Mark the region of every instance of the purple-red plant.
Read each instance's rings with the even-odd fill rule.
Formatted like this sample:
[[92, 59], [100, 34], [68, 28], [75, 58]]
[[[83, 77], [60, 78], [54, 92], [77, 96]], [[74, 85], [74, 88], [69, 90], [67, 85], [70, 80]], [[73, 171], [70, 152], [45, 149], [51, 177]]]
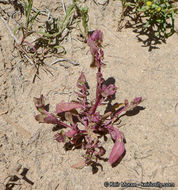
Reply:
[[118, 128], [114, 127], [115, 121], [119, 119], [120, 116], [133, 109], [142, 101], [142, 97], [136, 97], [130, 104], [127, 100], [123, 103], [113, 105], [110, 110], [103, 114], [98, 111], [98, 107], [102, 105], [107, 100], [111, 99], [116, 92], [116, 88], [114, 84], [107, 85], [103, 77], [101, 70], [103, 63], [104, 54], [101, 48], [101, 44], [103, 40], [103, 33], [99, 30], [97, 30], [88, 36], [87, 44], [88, 42], [93, 59], [91, 65], [97, 67], [97, 77], [96, 96], [94, 104], [88, 101], [88, 95], [89, 95], [87, 83], [84, 73], [81, 74], [77, 82], [77, 86], [79, 90], [77, 93], [78, 97], [77, 101], [66, 102], [62, 101], [62, 102], [56, 105], [56, 112], [52, 114], [47, 111], [45, 104], [43, 95], [40, 96], [40, 98], [34, 98], [34, 102], [36, 107], [40, 114], [35, 116], [35, 119], [41, 123], [57, 124], [67, 129], [62, 130], [55, 135], [55, 139], [59, 142], [70, 143], [71, 146], [75, 148], [80, 147], [85, 150], [84, 159], [79, 163], [72, 166], [75, 168], [81, 168], [88, 164], [96, 162], [105, 154], [105, 150], [101, 144], [100, 140], [104, 135], [109, 134], [114, 142], [114, 145], [112, 149], [109, 158], [110, 165], [114, 163], [121, 157], [125, 150], [124, 143], [124, 135], [120, 132]]

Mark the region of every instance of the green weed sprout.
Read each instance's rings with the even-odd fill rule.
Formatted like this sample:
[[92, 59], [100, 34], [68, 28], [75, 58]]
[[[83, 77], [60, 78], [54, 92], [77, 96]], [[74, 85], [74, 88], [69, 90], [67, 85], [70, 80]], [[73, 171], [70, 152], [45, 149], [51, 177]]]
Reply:
[[[122, 19], [123, 19], [123, 15], [127, 15], [131, 14], [134, 15], [134, 19], [137, 23], [140, 21], [145, 23], [143, 30], [144, 31], [148, 30], [149, 29], [153, 31], [153, 35], [158, 38], [163, 38], [165, 39], [172, 35], [175, 32], [174, 27], [174, 19], [175, 15], [177, 12], [175, 5], [174, 6], [175, 1], [165, 0], [132, 0], [130, 1], [126, 0], [122, 0], [123, 8], [123, 12], [121, 18]], [[119, 29], [120, 27], [120, 23], [122, 22], [119, 22]]]
[[[17, 31], [22, 31], [23, 35], [23, 37], [20, 44], [23, 45], [21, 44], [25, 43], [25, 39], [33, 33], [32, 29], [34, 22], [37, 18], [40, 13], [40, 11], [37, 11], [32, 17], [32, 12], [33, 0], [28, 0], [28, 4], [26, 1], [23, 1], [24, 5], [24, 11], [26, 20], [24, 26], [23, 24], [18, 27], [17, 28], [14, 32], [16, 35]], [[28, 42], [27, 44], [29, 44]]]
[[79, 15], [81, 18], [83, 29], [84, 30], [83, 32], [79, 25], [78, 26], [81, 33], [85, 40], [87, 39], [88, 33], [88, 23], [89, 19], [88, 12], [88, 7], [81, 7], [83, 8], [79, 8]]

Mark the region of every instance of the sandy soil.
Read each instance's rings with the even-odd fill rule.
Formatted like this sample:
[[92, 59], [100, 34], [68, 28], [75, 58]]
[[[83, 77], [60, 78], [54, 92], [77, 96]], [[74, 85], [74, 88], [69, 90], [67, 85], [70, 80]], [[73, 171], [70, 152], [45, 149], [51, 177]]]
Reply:
[[[56, 132], [53, 125], [39, 124], [35, 121], [34, 116], [37, 112], [33, 103], [33, 97], [38, 97], [42, 93], [46, 98], [46, 102], [50, 104], [50, 110], [54, 111], [56, 103], [58, 103], [62, 100], [68, 101], [74, 98], [75, 83], [81, 71], [84, 71], [90, 86], [91, 98], [94, 98], [96, 79], [94, 70], [89, 67], [91, 60], [89, 49], [87, 45], [77, 40], [75, 32], [71, 34], [72, 43], [69, 39], [66, 39], [64, 44], [67, 51], [66, 57], [79, 63], [79, 66], [68, 65], [68, 69], [56, 63], [55, 70], [50, 69], [53, 75], [40, 69], [40, 79], [37, 78], [34, 84], [32, 82], [34, 72], [33, 67], [20, 61], [20, 58], [14, 48], [13, 41], [3, 22], [0, 21], [0, 117], [0, 189], [7, 189], [4, 185], [9, 175], [13, 176], [22, 171], [25, 173], [26, 179], [14, 178], [14, 185], [8, 189], [37, 190], [85, 190], [104, 189], [104, 182], [128, 182], [132, 183], [149, 182], [159, 182], [163, 183], [170, 182], [175, 183], [175, 187], [166, 189], [178, 189], [178, 145], [178, 61], [178, 36], [175, 34], [168, 39], [166, 43], [155, 44], [151, 52], [148, 46], [144, 47], [143, 43], [137, 39], [137, 35], [132, 28], [123, 29], [121, 32], [116, 32], [117, 24], [121, 10], [121, 6], [119, 1], [109, 1], [109, 3], [104, 5], [97, 5], [92, 1], [87, 1], [90, 11], [90, 30], [99, 29], [103, 31], [104, 35], [103, 50], [104, 48], [106, 67], [102, 70], [105, 78], [113, 77], [118, 88], [114, 102], [123, 102], [124, 98], [132, 99], [136, 96], [142, 96], [146, 100], [140, 105], [146, 108], [139, 111], [138, 115], [122, 117], [122, 122], [123, 126], [119, 129], [124, 133], [126, 140], [126, 153], [122, 160], [117, 166], [112, 168], [108, 162], [100, 162], [103, 168], [98, 167], [98, 170], [94, 170], [89, 166], [85, 167], [81, 170], [72, 169], [71, 166], [81, 159], [82, 150], [68, 151], [64, 150], [63, 145], [54, 140], [53, 136]], [[41, 9], [48, 8], [55, 15], [62, 14], [62, 6], [60, 0], [42, 1], [34, 1], [36, 7]], [[109, 152], [112, 147], [113, 143], [110, 139], [104, 145]], [[9, 24], [13, 29], [13, 23], [10, 19]], [[0, 6], [7, 7], [11, 6], [0, 4]], [[127, 189], [141, 189], [132, 187]], [[146, 189], [160, 189], [151, 187]], [[113, 189], [126, 189], [122, 187]]]

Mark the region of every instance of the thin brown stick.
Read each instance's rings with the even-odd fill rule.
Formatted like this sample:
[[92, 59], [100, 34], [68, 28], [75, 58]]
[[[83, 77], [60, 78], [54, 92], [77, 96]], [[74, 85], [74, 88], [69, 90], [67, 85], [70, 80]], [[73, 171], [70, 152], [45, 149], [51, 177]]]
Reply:
[[53, 65], [59, 62], [61, 62], [65, 61], [69, 63], [70, 63], [75, 66], [79, 65], [79, 63], [75, 62], [72, 61], [66, 58], [62, 58], [58, 59], [51, 63], [51, 65]]

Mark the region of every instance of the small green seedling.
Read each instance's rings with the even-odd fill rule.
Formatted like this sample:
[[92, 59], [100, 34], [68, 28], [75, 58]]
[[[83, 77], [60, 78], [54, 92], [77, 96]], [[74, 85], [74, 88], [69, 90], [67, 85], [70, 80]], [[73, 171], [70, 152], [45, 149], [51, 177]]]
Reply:
[[[24, 10], [26, 21], [25, 19], [25, 24], [21, 24], [19, 27], [18, 26], [14, 32], [16, 35], [17, 31], [22, 31], [23, 35], [23, 37], [22, 37], [20, 45], [23, 45], [23, 43], [26, 43], [25, 40], [27, 37], [34, 33], [35, 32], [31, 29], [33, 29], [33, 25], [35, 21], [40, 13], [40, 11], [37, 11], [33, 16], [32, 12], [33, 0], [28, 0], [28, 4], [26, 1], [23, 1], [24, 5]], [[26, 44], [29, 45], [29, 43]]]
[[88, 7], [83, 7], [78, 9], [79, 11], [78, 12], [79, 14], [78, 15], [80, 16], [82, 24], [83, 30], [83, 32], [80, 26], [79, 27], [79, 23], [78, 26], [80, 31], [82, 35], [82, 38], [83, 36], [85, 40], [87, 40], [88, 34], [88, 24], [89, 18], [88, 11]]

